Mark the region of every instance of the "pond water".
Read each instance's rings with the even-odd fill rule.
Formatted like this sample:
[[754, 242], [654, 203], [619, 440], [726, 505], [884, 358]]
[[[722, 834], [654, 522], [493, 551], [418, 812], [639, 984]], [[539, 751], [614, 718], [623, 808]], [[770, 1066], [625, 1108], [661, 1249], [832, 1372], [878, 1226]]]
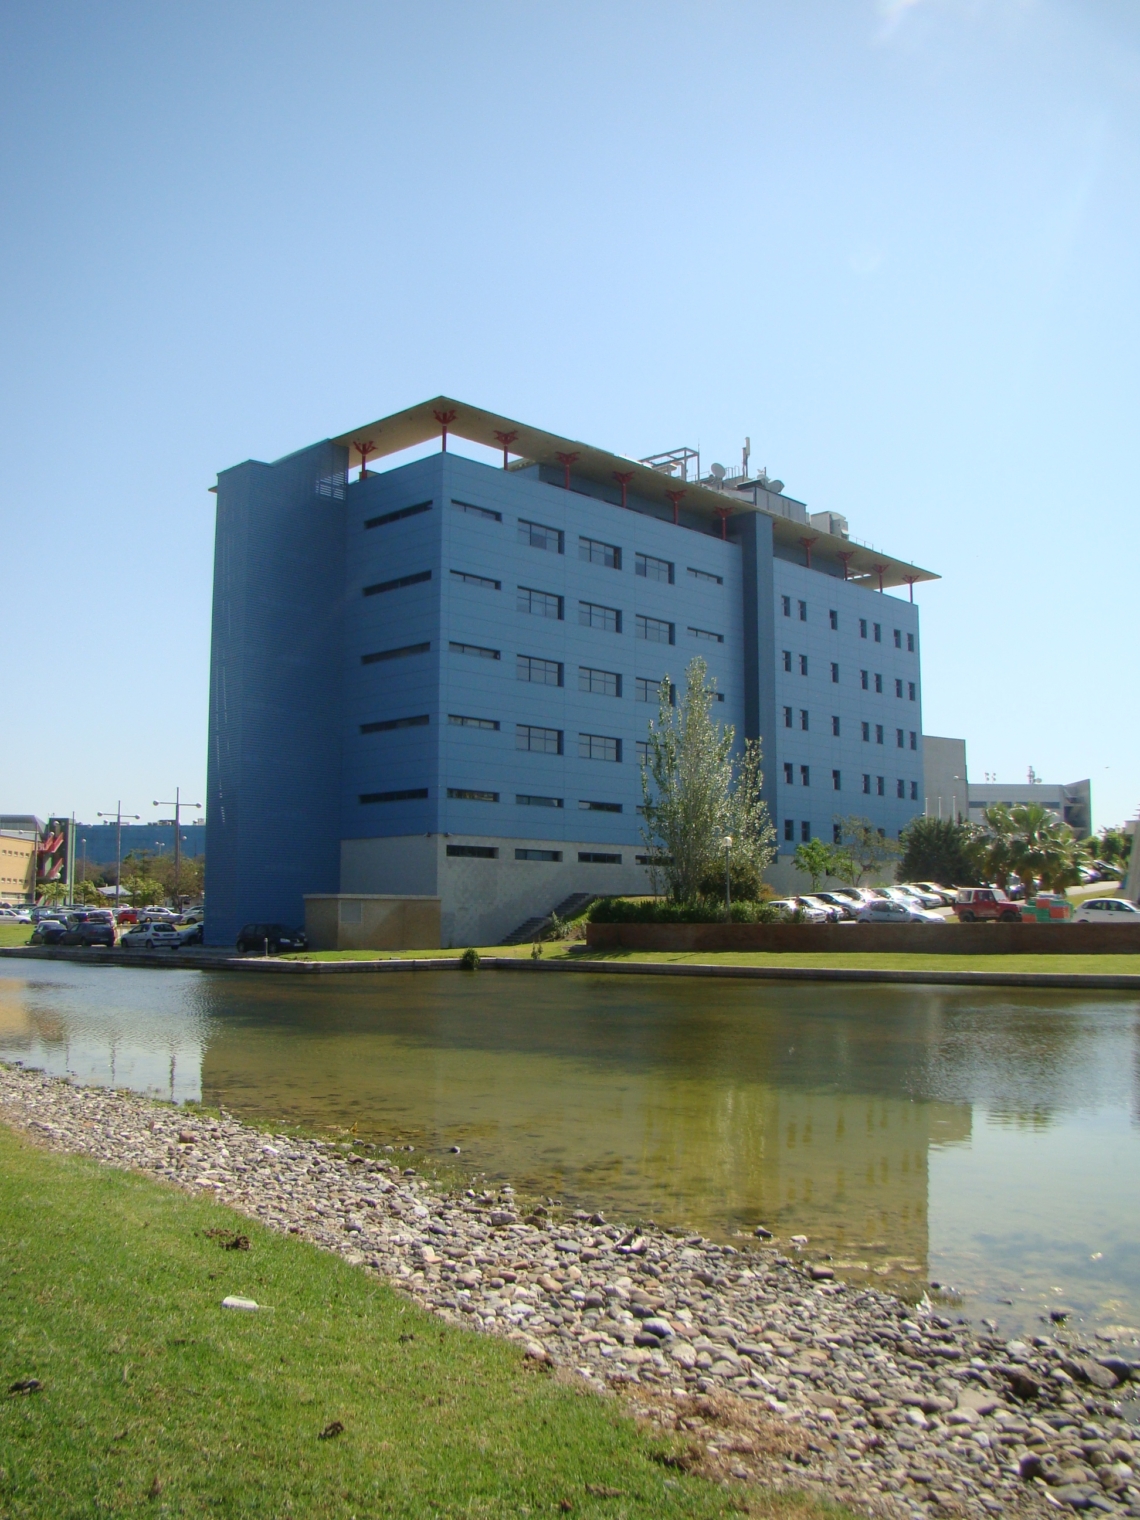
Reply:
[[455, 972], [296, 978], [0, 961], [0, 1058], [177, 1100], [198, 1099], [249, 1119], [416, 1147], [414, 1160], [459, 1165], [534, 1195], [730, 1239], [762, 1222], [783, 1241], [802, 1233], [843, 1272], [886, 1283], [943, 1284], [961, 1293], [964, 1312], [1028, 1331], [1053, 1307], [1066, 1307], [1092, 1326], [1140, 1326], [1140, 1001], [1126, 993], [759, 983], [645, 977]]

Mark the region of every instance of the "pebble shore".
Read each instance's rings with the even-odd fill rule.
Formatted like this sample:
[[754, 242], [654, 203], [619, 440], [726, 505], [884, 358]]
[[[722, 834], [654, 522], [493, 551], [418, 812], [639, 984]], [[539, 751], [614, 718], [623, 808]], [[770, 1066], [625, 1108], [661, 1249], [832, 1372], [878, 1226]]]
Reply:
[[513, 1190], [441, 1192], [389, 1148], [369, 1150], [259, 1131], [228, 1116], [212, 1118], [121, 1091], [82, 1087], [20, 1067], [0, 1067], [0, 1115], [41, 1142], [211, 1195], [272, 1229], [293, 1233], [385, 1278], [415, 1302], [458, 1325], [511, 1338], [530, 1361], [603, 1392], [616, 1392], [636, 1417], [686, 1438], [688, 1456], [668, 1460], [717, 1480], [753, 1481], [827, 1495], [869, 1514], [891, 1517], [1042, 1515], [1076, 1511], [1140, 1517], [1140, 1361], [1134, 1332], [1086, 1344], [1062, 1322], [1027, 1340], [1005, 1341], [928, 1302], [910, 1305], [882, 1291], [836, 1281], [828, 1265], [810, 1261], [810, 1241], [757, 1239], [749, 1249], [646, 1227], [634, 1232], [594, 1214], [536, 1207], [522, 1217]]

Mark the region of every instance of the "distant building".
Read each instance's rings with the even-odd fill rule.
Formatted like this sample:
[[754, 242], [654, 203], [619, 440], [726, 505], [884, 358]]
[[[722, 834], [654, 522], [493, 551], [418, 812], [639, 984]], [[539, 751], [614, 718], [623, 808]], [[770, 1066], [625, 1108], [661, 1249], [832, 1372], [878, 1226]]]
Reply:
[[969, 788], [969, 818], [976, 823], [984, 823], [984, 810], [999, 803], [1011, 807], [1035, 803], [1042, 805], [1060, 821], [1067, 823], [1080, 838], [1092, 834], [1091, 780], [1085, 779], [1068, 784], [1052, 784], [1039, 781], [1020, 783], [970, 783]]
[[[131, 853], [140, 854], [144, 852], [154, 857], [173, 856], [175, 830], [173, 820], [162, 820], [151, 824], [122, 824], [121, 848], [123, 860]], [[116, 825], [113, 821], [92, 824], [77, 822], [75, 826], [75, 859], [77, 864], [85, 858], [89, 866], [113, 867], [116, 859]], [[197, 821], [192, 823], [183, 822], [180, 831], [181, 853], [183, 860], [205, 855], [206, 827]]]
[[32, 900], [39, 835], [38, 830], [19, 830], [0, 826], [0, 901], [11, 903], [25, 903]]
[[950, 820], [964, 819], [968, 813], [968, 779], [965, 740], [923, 734], [924, 811], [928, 816]]
[[[269, 464], [250, 460], [218, 475], [210, 703], [206, 942], [231, 942], [244, 921], [301, 922], [305, 894], [438, 895], [444, 944], [492, 943], [575, 894], [645, 892], [649, 883], [640, 814], [640, 767], [663, 676], [680, 682], [692, 657], [703, 656], [718, 688], [717, 717], [764, 745], [765, 792], [786, 873], [798, 842], [834, 838], [837, 817], [862, 815], [893, 838], [923, 808], [919, 615], [905, 590], [931, 573], [854, 543], [839, 514], [810, 514], [764, 472], [701, 470], [693, 449], [634, 461], [441, 397]], [[349, 478], [359, 459], [419, 447], [442, 434], [441, 452]], [[503, 453], [503, 468], [446, 452], [446, 431]]]

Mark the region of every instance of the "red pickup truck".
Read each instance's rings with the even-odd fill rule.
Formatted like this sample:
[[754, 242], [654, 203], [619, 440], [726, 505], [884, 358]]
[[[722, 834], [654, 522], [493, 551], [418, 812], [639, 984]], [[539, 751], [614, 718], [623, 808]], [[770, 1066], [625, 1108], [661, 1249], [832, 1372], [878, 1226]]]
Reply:
[[959, 888], [953, 906], [954, 910], [960, 922], [972, 922], [985, 920], [1020, 921], [1021, 915], [1018, 905], [1012, 902], [1001, 889], [987, 887]]

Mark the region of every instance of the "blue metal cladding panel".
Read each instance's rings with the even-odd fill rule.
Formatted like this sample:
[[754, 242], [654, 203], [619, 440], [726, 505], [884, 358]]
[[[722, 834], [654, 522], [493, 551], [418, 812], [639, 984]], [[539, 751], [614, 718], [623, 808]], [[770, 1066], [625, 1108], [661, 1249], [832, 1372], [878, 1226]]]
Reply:
[[[842, 816], [864, 816], [894, 838], [912, 817], [923, 811], [921, 689], [917, 606], [779, 558], [774, 563], [773, 621], [776, 686], [775, 804], [773, 808], [781, 853], [792, 853], [807, 821], [812, 836], [830, 840], [834, 821]], [[786, 820], [794, 823], [794, 843], [785, 839]], [[801, 713], [808, 712], [809, 730], [802, 729]], [[832, 772], [839, 771], [840, 790], [835, 790]], [[870, 776], [870, 793], [863, 791], [863, 776]], [[791, 672], [785, 669], [784, 651], [791, 656]], [[863, 723], [869, 724], [869, 740], [862, 740]], [[833, 718], [839, 718], [839, 736], [833, 734]], [[807, 658], [807, 675], [801, 673], [801, 657]], [[838, 681], [832, 680], [832, 663], [838, 666]], [[914, 651], [907, 648], [907, 635], [914, 637]], [[786, 779], [785, 765], [792, 765], [791, 782]], [[802, 766], [808, 767], [808, 785], [804, 785]], [[881, 676], [882, 692], [876, 690], [875, 675]], [[836, 613], [837, 629], [831, 627], [831, 612]], [[789, 707], [793, 726], [784, 724]], [[867, 690], [860, 676], [868, 671]]]
[[[174, 851], [174, 827], [172, 823], [124, 824], [121, 831], [121, 849], [124, 860], [130, 852], [145, 853], [155, 857], [164, 856], [172, 858]], [[114, 823], [76, 824], [76, 861], [85, 857], [89, 864], [113, 867], [116, 857], [116, 827]], [[204, 826], [186, 822], [185, 812], [180, 830], [182, 859], [191, 859], [205, 854], [206, 830]], [[197, 816], [196, 810], [189, 817]]]
[[[637, 677], [682, 679], [690, 658], [700, 653], [725, 696], [715, 713], [742, 734], [744, 712], [740, 546], [541, 481], [534, 473], [501, 470], [442, 453], [349, 487], [344, 822], [346, 838], [438, 832], [637, 844], [639, 840], [640, 775], [636, 747], [657, 707], [637, 700]], [[563, 667], [561, 687], [518, 680], [519, 655], [548, 659]], [[561, 755], [518, 749], [518, 724], [560, 732]], [[621, 762], [580, 757], [582, 734], [621, 741]], [[521, 536], [520, 519], [561, 533], [562, 552], [534, 547]], [[582, 602], [620, 612], [621, 632], [582, 625]], [[637, 636], [639, 614], [673, 625], [674, 643], [655, 643]], [[429, 651], [362, 667], [360, 654], [427, 642]], [[361, 805], [359, 795], [425, 787], [429, 799]], [[620, 569], [581, 557], [582, 537], [620, 550]], [[620, 678], [621, 696], [580, 689], [582, 669]], [[636, 575], [639, 552], [673, 565], [672, 583]], [[361, 734], [360, 724], [427, 714], [429, 725]], [[365, 597], [362, 588], [429, 571], [432, 579]], [[363, 522], [431, 500], [432, 508], [365, 530]], [[520, 600], [532, 592], [555, 599], [544, 605], [560, 617], [521, 610]], [[561, 809], [519, 804], [518, 796], [559, 797]], [[621, 812], [585, 809], [586, 801], [620, 805]], [[453, 717], [500, 725], [497, 729], [453, 722]], [[487, 793], [497, 801], [448, 794]]]
[[303, 894], [338, 890], [339, 878], [341, 653], [344, 591], [344, 502], [341, 488], [322, 492], [318, 483], [346, 469], [348, 452], [325, 442], [270, 465], [251, 461], [219, 475], [212, 631], [207, 795], [206, 941], [231, 944], [242, 923], [252, 921], [303, 922]]

